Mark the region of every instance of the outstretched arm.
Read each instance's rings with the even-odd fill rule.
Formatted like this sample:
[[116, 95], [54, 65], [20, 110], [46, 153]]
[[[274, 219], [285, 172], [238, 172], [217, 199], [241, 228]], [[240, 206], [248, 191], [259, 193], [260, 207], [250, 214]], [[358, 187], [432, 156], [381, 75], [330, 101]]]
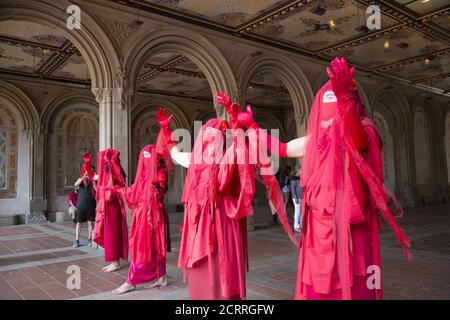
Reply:
[[157, 115], [157, 119], [160, 126], [162, 134], [164, 135], [167, 142], [171, 157], [176, 163], [186, 168], [188, 168], [190, 164], [191, 153], [181, 152], [176, 145], [175, 141], [172, 138], [172, 133], [170, 129], [170, 124], [173, 118], [173, 114], [169, 117], [168, 117], [165, 109], [160, 108], [160, 109]]
[[255, 130], [257, 135], [259, 144], [271, 153], [281, 158], [296, 158], [305, 156], [306, 144], [309, 138], [307, 137], [303, 137], [293, 140], [289, 143], [285, 143], [272, 136], [262, 129], [259, 126], [254, 120], [252, 109], [250, 105], [247, 105], [247, 111], [244, 113], [236, 103], [232, 103], [230, 98], [227, 94], [219, 92], [216, 96], [216, 102], [224, 106], [230, 117], [234, 128], [238, 128], [239, 125], [249, 129]]
[[303, 157], [305, 154], [307, 141], [309, 140], [309, 136], [307, 136], [295, 139], [287, 143], [283, 143], [260, 128], [258, 124], [254, 121], [253, 114], [251, 107], [248, 104], [247, 108], [247, 112], [239, 114], [239, 122], [244, 126], [250, 129], [256, 130], [258, 134], [260, 144], [265, 147], [268, 151], [277, 156], [283, 158], [294, 158]]
[[181, 152], [178, 148], [177, 146], [173, 146], [170, 151], [171, 155], [171, 157], [174, 161], [176, 163], [186, 168], [189, 168], [190, 164], [191, 153], [189, 152]]

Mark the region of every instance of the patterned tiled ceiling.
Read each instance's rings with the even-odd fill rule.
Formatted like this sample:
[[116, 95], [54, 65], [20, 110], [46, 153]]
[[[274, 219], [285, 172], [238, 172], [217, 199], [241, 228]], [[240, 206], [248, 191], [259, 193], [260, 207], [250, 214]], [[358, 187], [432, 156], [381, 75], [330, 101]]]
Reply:
[[[450, 91], [449, 80], [450, 76], [448, 63], [450, 54], [450, 0], [281, 0], [216, 0], [212, 1], [196, 0], [109, 0], [125, 5], [202, 26], [246, 39], [256, 41], [327, 61], [336, 55], [344, 56], [361, 70], [384, 76], [399, 78], [415, 84], [423, 84], [444, 93]], [[381, 10], [381, 30], [368, 30], [366, 26], [367, 12], [368, 5], [378, 5]]]
[[[146, 62], [138, 75], [139, 91], [154, 94], [160, 94], [166, 96], [177, 96], [208, 101], [212, 101], [212, 93], [208, 81], [197, 65], [182, 55], [170, 53], [160, 53], [149, 58]], [[248, 88], [246, 100], [255, 106], [266, 107], [271, 107], [275, 106], [285, 110], [292, 110], [292, 102], [286, 88], [270, 73], [264, 74], [257, 74], [251, 81]]]
[[39, 24], [28, 22], [6, 20], [0, 22], [0, 72], [4, 73], [30, 76], [38, 78], [56, 79], [66, 81], [90, 84], [90, 77], [87, 66], [82, 56], [72, 43], [55, 30]]

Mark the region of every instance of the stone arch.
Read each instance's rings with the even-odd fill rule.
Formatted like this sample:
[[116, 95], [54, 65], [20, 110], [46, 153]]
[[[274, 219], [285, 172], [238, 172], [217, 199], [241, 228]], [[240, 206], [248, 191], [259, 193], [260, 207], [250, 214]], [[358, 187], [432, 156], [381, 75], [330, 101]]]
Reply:
[[39, 127], [39, 118], [37, 110], [33, 102], [26, 93], [16, 86], [5, 81], [0, 81], [0, 140], [3, 140], [0, 144], [0, 156], [3, 158], [0, 162], [0, 170], [5, 180], [5, 186], [0, 181], [0, 201], [2, 209], [1, 215], [15, 215], [27, 213], [30, 208], [30, 197], [32, 193], [32, 184], [30, 180], [33, 176], [32, 168], [30, 168], [30, 147], [33, 134]]
[[3, 101], [0, 97], [0, 199], [5, 199], [16, 198], [17, 194], [18, 156], [18, 140], [19, 126], [17, 116], [14, 111], [14, 106], [8, 101]]
[[309, 109], [312, 104], [314, 97], [310, 84], [304, 73], [297, 64], [287, 57], [283, 57], [282, 60], [276, 57], [266, 56], [264, 55], [256, 59], [248, 57], [242, 62], [238, 69], [237, 76], [239, 87], [240, 96], [245, 98], [248, 86], [253, 76], [258, 72], [269, 72], [277, 76], [286, 86], [292, 100], [294, 108], [294, 113], [298, 126], [302, 125], [305, 121], [304, 120], [309, 113]]
[[39, 116], [35, 105], [28, 95], [19, 88], [7, 82], [0, 80], [0, 97], [3, 97], [11, 102], [17, 110], [23, 122], [24, 129], [28, 130], [39, 129]]
[[79, 172], [81, 164], [81, 157], [84, 151], [90, 152], [92, 157], [92, 163], [96, 168], [97, 164], [97, 155], [99, 148], [99, 112], [98, 105], [92, 97], [68, 94], [54, 99], [47, 107], [42, 120], [48, 130], [45, 149], [47, 154], [46, 163], [46, 172], [48, 172], [46, 182], [46, 196], [48, 203], [48, 210], [51, 212], [66, 210], [66, 196], [73, 189], [73, 185], [79, 176]]
[[[169, 100], [157, 97], [149, 97], [134, 107], [131, 112], [131, 157], [131, 178], [134, 178], [138, 163], [137, 163], [140, 151], [142, 147], [149, 143], [156, 143], [157, 136], [160, 130], [159, 124], [157, 123], [156, 114], [160, 107], [165, 107], [168, 113], [175, 115], [172, 124], [172, 129], [190, 129], [190, 125], [188, 120], [184, 113], [176, 104]], [[176, 166], [173, 171], [169, 171], [169, 188], [166, 197], [167, 201], [166, 205], [172, 210], [176, 210], [176, 206], [179, 202], [183, 188], [186, 171], [182, 166]]]
[[377, 109], [376, 106], [378, 104], [384, 104], [388, 110], [392, 110], [391, 114], [395, 122], [396, 131], [401, 132], [405, 130], [413, 129], [413, 115], [411, 112], [408, 101], [400, 89], [386, 89], [386, 84], [376, 87], [368, 98], [368, 105], [372, 107], [368, 110], [371, 114]]
[[408, 103], [404, 95], [399, 91], [386, 90], [385, 86], [379, 86], [373, 91], [369, 99], [370, 107], [369, 112], [370, 116], [376, 120], [376, 114], [380, 114], [385, 121], [393, 140], [394, 156], [395, 190], [392, 190], [397, 196], [401, 204], [406, 207], [411, 207], [415, 205], [415, 173], [414, 150], [413, 127], [413, 121]]
[[0, 21], [5, 20], [28, 21], [39, 23], [58, 30], [74, 44], [80, 52], [86, 61], [92, 80], [92, 88], [106, 88], [114, 86], [114, 77], [121, 67], [116, 48], [108, 36], [97, 22], [88, 14], [88, 10], [84, 10], [80, 5], [82, 13], [81, 25], [81, 29], [72, 31], [67, 28], [66, 21], [68, 15], [66, 14], [67, 2], [54, 2], [50, 3], [42, 1], [36, 1], [20, 0], [14, 1], [0, 0]]
[[[138, 74], [143, 62], [153, 55], [166, 52], [173, 52], [181, 54], [185, 56], [199, 67], [205, 76], [211, 88], [213, 96], [219, 91], [223, 91], [232, 94], [236, 91], [236, 83], [231, 69], [227, 61], [222, 54], [211, 42], [201, 35], [178, 29], [166, 29], [148, 33], [141, 32], [134, 36], [127, 42], [130, 48], [125, 58], [125, 67], [127, 78], [130, 82], [129, 87], [133, 93], [138, 89], [136, 85]], [[215, 107], [218, 117], [224, 118], [225, 114], [223, 107], [215, 104]]]

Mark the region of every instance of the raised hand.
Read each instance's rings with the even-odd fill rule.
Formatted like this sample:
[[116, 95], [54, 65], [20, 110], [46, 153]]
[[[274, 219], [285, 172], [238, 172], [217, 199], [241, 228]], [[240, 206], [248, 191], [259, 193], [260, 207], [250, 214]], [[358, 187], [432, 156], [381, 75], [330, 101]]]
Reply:
[[231, 104], [231, 98], [226, 93], [222, 92], [218, 92], [216, 95], [216, 99], [215, 101], [216, 103], [224, 106], [225, 107], [230, 106]]
[[85, 163], [87, 163], [91, 161], [91, 156], [89, 152], [85, 152], [83, 155], [83, 159]]
[[350, 98], [353, 92], [354, 81], [354, 77], [355, 67], [349, 67], [345, 58], [335, 58], [331, 63], [331, 69], [327, 66], [327, 72], [330, 78], [333, 90], [338, 100], [344, 101]]
[[237, 127], [238, 123], [238, 117], [242, 112], [241, 108], [240, 107], [237, 103], [232, 103], [231, 98], [226, 93], [220, 92], [216, 94], [216, 98], [215, 102], [219, 104], [223, 105], [230, 117], [231, 121], [233, 127]]
[[250, 128], [253, 124], [255, 124], [254, 120], [253, 113], [252, 109], [250, 105], [247, 105], [246, 109], [248, 110], [244, 113], [245, 112], [241, 112], [238, 116], [238, 120], [240, 124], [246, 128]]
[[172, 114], [169, 118], [167, 115], [166, 109], [161, 107], [157, 114], [157, 120], [160, 126], [163, 131], [170, 131], [170, 124], [173, 118], [173, 116]]

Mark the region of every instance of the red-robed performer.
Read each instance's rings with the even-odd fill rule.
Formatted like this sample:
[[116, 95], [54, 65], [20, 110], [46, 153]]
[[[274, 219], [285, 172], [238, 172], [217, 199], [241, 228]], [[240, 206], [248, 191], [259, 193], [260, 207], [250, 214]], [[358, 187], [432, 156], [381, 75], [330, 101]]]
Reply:
[[405, 234], [397, 225], [387, 204], [390, 196], [401, 212], [395, 199], [382, 185], [383, 174], [381, 152], [382, 142], [375, 123], [369, 119], [357, 93], [353, 76], [355, 68], [349, 68], [345, 60], [336, 58], [327, 69], [330, 79], [318, 92], [311, 110], [307, 130], [307, 135], [285, 144], [267, 134], [254, 122], [251, 108], [247, 105], [247, 112], [239, 114], [238, 119], [243, 126], [256, 130], [261, 143], [273, 153], [281, 157], [304, 157], [301, 178], [304, 193], [303, 197], [301, 246], [299, 256], [297, 283], [295, 295], [295, 299], [371, 299], [382, 298], [380, 266], [380, 251], [378, 230], [380, 226], [378, 210], [392, 228], [401, 245], [405, 256], [411, 258], [407, 249], [410, 244]]
[[[239, 138], [237, 131], [233, 130], [232, 143], [226, 144], [227, 135], [225, 134], [227, 129], [236, 129], [238, 124], [236, 114], [232, 109], [238, 105], [227, 106], [231, 119], [231, 123], [217, 119], [209, 120], [201, 129], [193, 147], [192, 153], [180, 152], [172, 140], [169, 127], [171, 119], [166, 116], [165, 110], [161, 110], [158, 117], [162, 130], [168, 140], [172, 158], [177, 163], [188, 168], [182, 200], [185, 207], [185, 211], [180, 248], [179, 265], [187, 275], [191, 300], [213, 300], [246, 299], [245, 273], [248, 266], [246, 217], [253, 214], [252, 202], [255, 190], [255, 166], [249, 163], [248, 145], [243, 134]], [[290, 231], [291, 239], [296, 239], [288, 225], [281, 193], [272, 187], [277, 184], [273, 176], [264, 176], [264, 182], [270, 189], [269, 196], [276, 205], [284, 226]]]
[[113, 272], [120, 269], [120, 259], [128, 260], [128, 232], [125, 207], [122, 198], [117, 192], [114, 187], [121, 187], [125, 186], [126, 175], [120, 163], [120, 152], [112, 149], [106, 149], [98, 153], [98, 172], [97, 195], [96, 220], [94, 231], [94, 241], [100, 246], [104, 248], [104, 259], [109, 265], [102, 269], [106, 272]]
[[131, 211], [132, 219], [129, 241], [131, 257], [131, 262], [127, 279], [125, 283], [112, 293], [121, 294], [134, 290], [137, 285], [147, 284], [147, 288], [159, 287], [168, 285], [166, 274], [166, 251], [170, 252], [171, 244], [170, 244], [169, 221], [164, 205], [164, 196], [167, 190], [168, 171], [167, 167], [172, 165], [169, 152], [165, 152], [162, 141], [159, 137], [157, 145], [147, 145], [141, 150], [135, 180], [132, 186], [120, 189]]

